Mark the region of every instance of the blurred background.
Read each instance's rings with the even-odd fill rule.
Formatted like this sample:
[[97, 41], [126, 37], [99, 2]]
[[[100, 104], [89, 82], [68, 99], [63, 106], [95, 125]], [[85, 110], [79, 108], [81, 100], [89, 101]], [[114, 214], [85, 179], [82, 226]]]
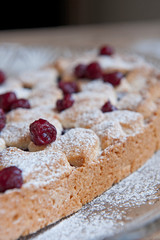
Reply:
[[154, 56], [160, 60], [160, 0], [53, 0], [51, 1], [40, 1], [36, 4], [35, 2], [23, 1], [19, 2], [15, 1], [1, 1], [0, 14], [0, 43], [17, 43], [27, 45], [61, 47], [78, 48], [90, 48], [101, 45], [105, 43], [109, 43], [117, 48], [127, 48], [150, 56]]
[[[48, 27], [53, 27], [71, 25], [77, 25], [107, 23], [146, 21], [156, 20], [160, 19], [160, 0], [97, 0], [54, 0], [49, 3], [41, 1], [39, 1], [38, 5], [32, 5], [27, 1], [16, 5], [14, 1], [9, 3], [4, 1], [4, 6], [1, 5], [0, 24], [0, 30], [15, 29], [33, 28]], [[7, 10], [10, 10], [10, 13], [8, 14]]]

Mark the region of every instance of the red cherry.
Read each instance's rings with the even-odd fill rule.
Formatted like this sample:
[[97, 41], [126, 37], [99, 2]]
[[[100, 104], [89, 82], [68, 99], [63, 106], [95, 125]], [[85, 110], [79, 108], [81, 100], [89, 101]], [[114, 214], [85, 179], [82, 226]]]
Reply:
[[42, 119], [40, 119], [35, 121], [31, 124], [30, 125], [30, 133], [31, 139], [34, 143], [34, 144], [39, 146], [46, 145], [50, 143], [55, 141], [56, 139], [57, 132], [55, 127], [46, 120]]
[[23, 108], [30, 109], [31, 107], [29, 101], [26, 99], [17, 99], [11, 104], [10, 109], [12, 110], [18, 108]]
[[8, 93], [0, 94], [0, 108], [1, 108], [6, 112], [8, 112], [10, 109], [12, 103], [17, 100], [16, 94], [13, 92], [6, 92]]
[[63, 99], [57, 100], [56, 105], [57, 110], [60, 112], [66, 109], [71, 107], [74, 103], [74, 100], [73, 100], [71, 95], [69, 94], [65, 94]]
[[79, 88], [76, 82], [66, 82], [60, 81], [58, 85], [61, 90], [62, 90], [64, 94], [68, 94], [77, 93], [79, 90]]
[[4, 72], [0, 70], [0, 84], [3, 84], [6, 80], [6, 76]]
[[0, 108], [0, 131], [5, 127], [6, 121], [6, 117], [4, 112], [3, 109]]
[[101, 109], [103, 113], [107, 112], [111, 112], [119, 109], [116, 108], [116, 107], [112, 105], [110, 101], [107, 101], [102, 107]]
[[85, 78], [86, 74], [85, 76], [86, 70], [86, 65], [84, 64], [78, 64], [74, 69], [74, 75], [78, 78]]
[[9, 167], [5, 168], [0, 171], [0, 192], [2, 192], [2, 193], [6, 191], [7, 190], [17, 188], [21, 188], [22, 184], [23, 184], [22, 171], [18, 168], [14, 166]]
[[91, 80], [101, 78], [102, 74], [102, 70], [98, 62], [93, 62], [89, 64], [88, 63], [88, 67], [87, 65], [85, 76], [86, 74], [86, 78], [91, 79]]
[[114, 54], [114, 50], [111, 46], [107, 45], [105, 45], [101, 47], [99, 53], [101, 55], [105, 55], [110, 56]]
[[121, 80], [124, 76], [121, 72], [115, 71], [116, 72], [108, 73], [104, 73], [103, 76], [103, 81], [106, 82], [107, 82], [113, 85], [114, 86], [118, 86], [120, 84]]

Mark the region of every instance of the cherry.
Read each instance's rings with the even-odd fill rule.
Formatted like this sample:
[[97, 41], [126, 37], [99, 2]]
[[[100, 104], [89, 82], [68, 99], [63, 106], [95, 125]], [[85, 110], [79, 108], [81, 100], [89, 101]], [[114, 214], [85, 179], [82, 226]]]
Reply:
[[63, 99], [57, 100], [56, 105], [57, 111], [61, 112], [62, 111], [66, 109], [71, 107], [74, 103], [74, 99], [73, 101], [71, 94], [65, 94]]
[[2, 84], [6, 81], [6, 77], [5, 73], [1, 70], [0, 71], [0, 84]]
[[56, 128], [46, 120], [42, 119], [40, 119], [35, 121], [31, 124], [30, 125], [30, 133], [31, 139], [35, 145], [42, 146], [42, 145], [46, 145], [50, 143], [55, 141], [56, 140], [57, 132]]
[[105, 45], [101, 47], [99, 53], [101, 55], [105, 55], [110, 56], [114, 54], [114, 50], [111, 46], [107, 45]]
[[115, 72], [109, 73], [104, 73], [103, 76], [103, 81], [106, 82], [107, 82], [113, 85], [114, 86], [118, 86], [120, 84], [121, 80], [124, 76], [123, 73], [116, 71]]
[[26, 99], [20, 98], [22, 99], [17, 99], [11, 104], [10, 108], [11, 110], [14, 109], [19, 108], [23, 108], [30, 109], [31, 107], [29, 101]]
[[8, 93], [0, 94], [0, 108], [1, 108], [6, 112], [8, 112], [10, 109], [12, 103], [17, 100], [16, 94], [13, 92], [6, 92]]
[[62, 90], [64, 94], [68, 94], [77, 93], [79, 90], [79, 88], [76, 82], [66, 82], [61, 81], [58, 85], [61, 90]]
[[116, 107], [112, 105], [110, 101], [107, 101], [102, 107], [101, 109], [103, 113], [107, 112], [111, 112], [119, 109], [116, 108]]
[[2, 108], [0, 108], [0, 131], [5, 127], [6, 121], [6, 117], [4, 112]]
[[21, 188], [22, 184], [23, 184], [22, 171], [18, 168], [14, 166], [9, 167], [5, 168], [0, 171], [0, 192], [2, 192], [2, 193], [6, 191], [7, 190], [17, 188]]
[[102, 70], [98, 62], [93, 62], [89, 64], [88, 64], [86, 68], [86, 74], [85, 72], [86, 78], [93, 80], [94, 79], [101, 78], [102, 74]]
[[74, 69], [74, 75], [78, 78], [85, 78], [86, 76], [85, 72], [86, 74], [86, 65], [84, 64], [78, 64]]

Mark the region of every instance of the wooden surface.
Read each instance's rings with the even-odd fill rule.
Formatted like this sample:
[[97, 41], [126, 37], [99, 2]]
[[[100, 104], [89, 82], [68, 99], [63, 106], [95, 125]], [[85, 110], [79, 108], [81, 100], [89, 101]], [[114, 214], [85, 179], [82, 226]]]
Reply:
[[158, 22], [144, 22], [113, 24], [96, 25], [72, 27], [63, 27], [40, 29], [16, 30], [4, 31], [0, 31], [0, 43], [8, 42], [17, 43], [28, 45], [54, 46], [73, 47], [94, 47], [101, 44], [105, 43], [109, 43], [116, 47], [128, 47], [132, 46], [136, 43], [148, 39], [160, 39], [160, 21]]
[[[42, 29], [36, 29], [20, 30], [0, 31], [0, 43], [18, 43], [23, 45], [40, 46], [63, 47], [73, 47], [71, 48], [87, 47], [87, 48], [100, 46], [101, 44], [108, 43], [118, 48], [133, 48], [136, 44], [145, 42], [146, 40], [155, 41], [160, 45], [160, 22], [156, 21], [152, 22], [143, 22], [114, 24], [94, 25], [87, 26], [50, 28]], [[154, 237], [145, 238], [146, 240], [153, 239], [160, 239], [160, 234], [152, 236]], [[156, 53], [156, 46], [151, 46]], [[152, 55], [152, 52], [149, 53]]]

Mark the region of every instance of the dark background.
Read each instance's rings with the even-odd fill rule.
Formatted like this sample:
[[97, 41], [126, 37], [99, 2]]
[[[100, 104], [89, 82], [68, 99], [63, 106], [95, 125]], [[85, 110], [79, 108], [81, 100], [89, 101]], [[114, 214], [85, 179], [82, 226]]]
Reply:
[[0, 14], [0, 30], [17, 29], [32, 28], [49, 27], [53, 27], [71, 25], [97, 24], [104, 23], [126, 22], [141, 21], [160, 20], [160, 0], [57, 0], [49, 2], [46, 1], [39, 1], [37, 5], [35, 2], [29, 3], [28, 1], [19, 3], [13, 2], [9, 2], [1, 3]]

